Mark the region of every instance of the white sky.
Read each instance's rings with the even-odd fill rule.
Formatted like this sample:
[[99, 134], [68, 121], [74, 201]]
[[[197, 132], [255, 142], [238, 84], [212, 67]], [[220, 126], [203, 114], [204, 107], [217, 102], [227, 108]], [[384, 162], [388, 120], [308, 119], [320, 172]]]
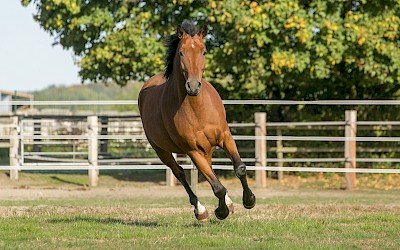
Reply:
[[40, 28], [39, 24], [33, 20], [33, 16], [34, 8], [31, 4], [27, 9], [21, 5], [20, 0], [3, 0], [0, 6], [0, 90], [16, 91], [20, 92], [37, 90], [42, 89], [52, 84], [62, 85], [80, 84], [80, 79], [78, 76], [78, 67], [74, 65], [73, 56], [72, 52], [63, 50], [61, 46], [51, 46], [54, 40], [50, 35]]

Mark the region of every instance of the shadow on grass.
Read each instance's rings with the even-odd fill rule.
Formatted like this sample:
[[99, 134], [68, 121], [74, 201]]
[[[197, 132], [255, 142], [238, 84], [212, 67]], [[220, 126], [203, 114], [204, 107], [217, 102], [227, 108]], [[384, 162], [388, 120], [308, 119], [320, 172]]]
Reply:
[[67, 184], [70, 184], [80, 186], [84, 186], [84, 184], [77, 182], [75, 182], [63, 179], [56, 176], [51, 176], [51, 179]]
[[205, 222], [193, 221], [193, 222], [186, 225], [184, 226], [187, 228], [200, 228], [212, 226], [216, 226], [220, 225], [224, 223], [223, 221], [212, 218]]
[[112, 177], [117, 180], [123, 181], [136, 182], [152, 182], [159, 183], [165, 180], [165, 170], [127, 170], [123, 171], [119, 170], [119, 171], [108, 170], [106, 171], [102, 171], [101, 174], [108, 175]]
[[65, 223], [63, 224], [82, 222], [92, 223], [105, 224], [117, 224], [129, 226], [140, 227], [156, 227], [160, 226], [158, 222], [154, 221], [140, 221], [136, 220], [132, 221], [114, 218], [100, 218], [84, 217], [79, 216], [75, 217], [69, 218], [51, 219], [47, 220], [48, 223], [59, 224]]

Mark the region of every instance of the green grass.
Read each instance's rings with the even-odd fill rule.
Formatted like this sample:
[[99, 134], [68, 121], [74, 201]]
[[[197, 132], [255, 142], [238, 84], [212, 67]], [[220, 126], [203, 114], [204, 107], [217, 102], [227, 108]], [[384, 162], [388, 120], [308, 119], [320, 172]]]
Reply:
[[[198, 223], [194, 218], [186, 196], [172, 198], [149, 197], [122, 198], [96, 197], [85, 199], [35, 199], [27, 201], [17, 200], [0, 201], [0, 249], [61, 249], [65, 248], [80, 249], [256, 249], [291, 249], [295, 248], [322, 249], [395, 249], [400, 247], [400, 204], [395, 199], [399, 195], [395, 192], [359, 191], [355, 192], [335, 191], [331, 197], [327, 197], [317, 191], [301, 190], [301, 195], [289, 189], [283, 196], [272, 197], [260, 195], [257, 206], [251, 210], [243, 209], [240, 204], [241, 197], [237, 196], [232, 197], [237, 211], [226, 220], [220, 222], [212, 215], [210, 221], [205, 223]], [[208, 196], [201, 199], [211, 212], [216, 204], [215, 198]]]
[[128, 175], [102, 175], [99, 188], [89, 188], [85, 186], [87, 175], [44, 173], [46, 174], [21, 173], [19, 182], [11, 182], [6, 175], [0, 176], [0, 249], [175, 249], [400, 249], [400, 193], [397, 186], [390, 190], [374, 189], [367, 187], [349, 191], [332, 188], [306, 188], [299, 184], [294, 188], [289, 188], [296, 180], [300, 183], [302, 179], [287, 179], [288, 184], [269, 181], [267, 189], [253, 189], [257, 197], [257, 206], [251, 210], [244, 209], [241, 204], [241, 191], [238, 180], [222, 180], [235, 204], [235, 213], [223, 221], [217, 220], [213, 214], [217, 202], [207, 183], [201, 183], [198, 188], [199, 198], [211, 214], [208, 222], [200, 223], [195, 220], [188, 198], [181, 186], [168, 188], [163, 185], [163, 177], [157, 172], [145, 181], [135, 181], [146, 176], [140, 172], [135, 172]]
[[[87, 171], [45, 171], [19, 172], [19, 180], [16, 182], [11, 180], [7, 175], [8, 171], [0, 171], [0, 187], [5, 186], [9, 186], [23, 188], [28, 187], [57, 188], [61, 186], [74, 188], [87, 186], [89, 181]], [[143, 183], [161, 183], [165, 182], [165, 170], [128, 170], [120, 171], [106, 170], [104, 171], [100, 171], [100, 177], [99, 186], [102, 187], [125, 186], [142, 186]]]

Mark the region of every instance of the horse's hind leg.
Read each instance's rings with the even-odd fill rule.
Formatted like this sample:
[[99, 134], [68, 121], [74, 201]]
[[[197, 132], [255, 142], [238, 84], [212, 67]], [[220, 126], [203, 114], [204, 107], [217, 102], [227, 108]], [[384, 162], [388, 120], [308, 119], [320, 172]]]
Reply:
[[196, 217], [199, 221], [207, 221], [208, 219], [208, 212], [204, 206], [199, 202], [198, 197], [194, 194], [187, 181], [186, 178], [184, 171], [182, 167], [178, 165], [175, 159], [172, 155], [171, 153], [167, 152], [156, 146], [152, 145], [162, 162], [170, 168], [175, 176], [181, 183], [184, 187], [189, 196], [190, 204], [194, 206], [194, 213]]
[[250, 209], [254, 207], [256, 202], [256, 199], [254, 195], [248, 185], [247, 181], [246, 166], [242, 161], [239, 154], [237, 149], [236, 144], [231, 135], [230, 132], [229, 132], [224, 140], [222, 147], [226, 153], [229, 158], [231, 159], [234, 166], [234, 170], [236, 175], [240, 180], [243, 188], [243, 204], [245, 208]]
[[216, 176], [209, 162], [210, 160], [205, 157], [200, 153], [196, 151], [193, 151], [188, 153], [188, 154], [198, 169], [210, 184], [216, 197], [219, 199], [219, 203], [218, 207], [215, 211], [216, 217], [221, 220], [225, 219], [229, 214], [231, 212], [233, 212], [233, 205], [232, 201], [227, 194], [227, 190], [220, 182]]

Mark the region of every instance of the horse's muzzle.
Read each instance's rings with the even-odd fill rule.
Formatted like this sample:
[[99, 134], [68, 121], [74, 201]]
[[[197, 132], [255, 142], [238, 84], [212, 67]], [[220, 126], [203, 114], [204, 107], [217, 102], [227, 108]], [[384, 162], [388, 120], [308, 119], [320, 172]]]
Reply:
[[200, 92], [201, 88], [201, 84], [202, 85], [200, 81], [187, 81], [185, 85], [186, 90], [188, 95], [191, 96], [197, 96]]

